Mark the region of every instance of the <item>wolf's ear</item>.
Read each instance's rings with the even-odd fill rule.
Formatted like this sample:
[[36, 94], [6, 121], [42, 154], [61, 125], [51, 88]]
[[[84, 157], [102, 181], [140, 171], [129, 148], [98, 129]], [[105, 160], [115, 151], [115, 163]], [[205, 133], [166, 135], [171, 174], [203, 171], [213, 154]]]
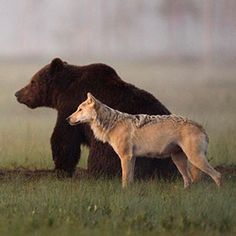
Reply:
[[92, 95], [89, 91], [87, 94], [87, 98], [90, 98]]
[[95, 103], [95, 98], [89, 91], [87, 94], [88, 103], [90, 104], [91, 103]]
[[90, 99], [96, 100], [94, 96], [89, 92], [87, 94], [87, 98], [92, 98]]

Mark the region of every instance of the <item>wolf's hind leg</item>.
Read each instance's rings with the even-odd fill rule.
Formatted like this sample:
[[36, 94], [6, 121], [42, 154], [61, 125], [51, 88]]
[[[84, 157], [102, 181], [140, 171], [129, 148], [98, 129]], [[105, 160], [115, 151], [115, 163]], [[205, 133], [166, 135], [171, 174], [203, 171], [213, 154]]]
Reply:
[[191, 178], [188, 171], [188, 166], [187, 159], [185, 153], [181, 152], [177, 152], [179, 153], [172, 153], [171, 156], [174, 163], [178, 169], [181, 174], [183, 178], [184, 184], [184, 188], [188, 188], [191, 183]]
[[190, 153], [188, 156], [188, 160], [194, 165], [201, 170], [210, 176], [215, 182], [219, 187], [221, 183], [221, 174], [214, 169], [208, 162], [205, 156], [206, 155], [202, 153], [196, 154], [198, 153]]
[[[208, 162], [206, 158], [207, 145], [197, 145], [197, 142], [193, 142], [192, 145], [187, 146], [187, 145], [182, 147], [182, 149], [185, 153], [188, 159], [188, 161], [202, 171], [209, 175], [215, 182], [219, 187], [221, 183], [221, 174], [214, 169]], [[202, 147], [201, 149], [198, 147]]]
[[133, 182], [134, 176], [135, 161], [136, 159], [135, 157], [123, 156], [124, 157], [120, 157], [121, 161], [122, 175], [122, 187], [124, 188], [126, 187]]
[[187, 139], [184, 139], [182, 144], [180, 145], [182, 149], [186, 155], [188, 159], [188, 161], [202, 171], [209, 175], [215, 182], [219, 187], [221, 183], [221, 174], [214, 169], [208, 162], [206, 156], [208, 144], [207, 140], [205, 135], [198, 135], [200, 136], [195, 136], [191, 138], [191, 137]]
[[195, 165], [194, 166], [191, 162], [187, 161], [188, 168], [188, 172], [192, 182], [193, 183], [197, 182], [201, 179], [202, 175], [202, 171], [199, 170], [201, 169], [198, 169]]

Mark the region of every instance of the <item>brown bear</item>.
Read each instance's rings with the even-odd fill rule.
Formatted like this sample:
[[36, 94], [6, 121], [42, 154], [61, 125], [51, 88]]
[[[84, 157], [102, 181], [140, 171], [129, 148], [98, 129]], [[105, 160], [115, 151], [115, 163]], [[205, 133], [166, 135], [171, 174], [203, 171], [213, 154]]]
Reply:
[[[108, 144], [104, 144], [95, 139], [90, 129], [87, 125], [70, 126], [65, 119], [76, 110], [78, 105], [86, 99], [87, 92], [91, 92], [95, 96], [102, 102], [115, 109], [132, 114], [138, 114], [142, 113], [155, 115], [158, 114], [163, 115], [170, 114], [167, 108], [158, 101], [153, 95], [130, 84], [123, 81], [118, 75], [114, 69], [104, 64], [95, 64], [80, 66], [70, 65], [58, 58], [54, 58], [52, 62], [41, 69], [32, 77], [30, 83], [16, 93], [17, 100], [31, 108], [44, 107], [48, 107], [56, 109], [58, 113], [57, 120], [51, 139], [52, 154], [56, 171], [67, 173], [71, 177], [74, 172], [80, 156], [80, 146], [85, 145], [89, 147], [88, 166], [87, 172], [94, 176], [115, 176], [120, 174], [121, 170], [119, 158]], [[136, 176], [143, 177], [157, 176], [162, 177], [171, 178], [177, 174], [177, 169], [170, 158], [161, 160], [159, 159], [145, 159], [141, 157], [137, 159], [135, 172]]]

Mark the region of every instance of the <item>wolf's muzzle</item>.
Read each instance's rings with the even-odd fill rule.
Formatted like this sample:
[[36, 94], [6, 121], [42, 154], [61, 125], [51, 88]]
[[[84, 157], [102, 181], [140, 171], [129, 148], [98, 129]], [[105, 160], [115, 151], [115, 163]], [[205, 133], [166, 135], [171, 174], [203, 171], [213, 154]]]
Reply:
[[70, 117], [67, 117], [66, 119], [68, 123], [72, 126], [76, 125], [80, 123], [79, 121], [75, 122], [71, 122]]

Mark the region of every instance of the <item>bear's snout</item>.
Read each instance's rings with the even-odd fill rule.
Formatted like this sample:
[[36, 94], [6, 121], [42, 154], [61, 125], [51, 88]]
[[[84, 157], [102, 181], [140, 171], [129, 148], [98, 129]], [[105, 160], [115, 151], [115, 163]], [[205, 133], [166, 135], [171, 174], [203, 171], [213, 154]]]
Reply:
[[15, 97], [18, 98], [20, 94], [20, 91], [18, 91], [15, 93]]

